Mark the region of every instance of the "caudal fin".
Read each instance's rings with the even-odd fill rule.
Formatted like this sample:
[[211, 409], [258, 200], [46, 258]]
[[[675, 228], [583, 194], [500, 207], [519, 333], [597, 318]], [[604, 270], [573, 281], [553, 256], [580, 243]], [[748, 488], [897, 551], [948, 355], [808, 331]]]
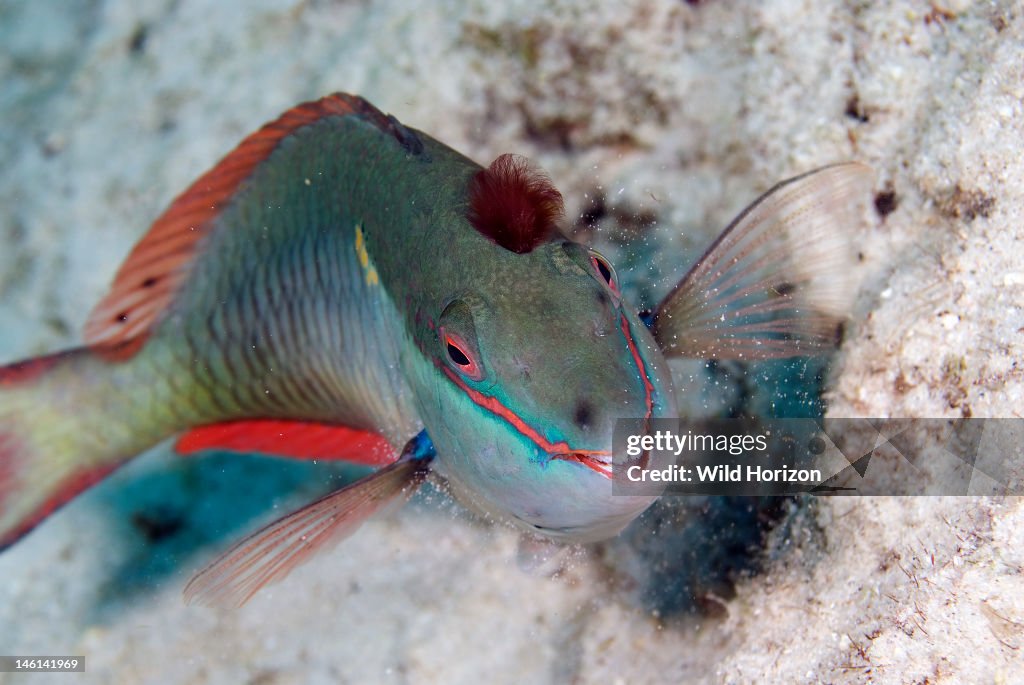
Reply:
[[76, 349], [0, 367], [0, 551], [14, 543], [69, 500], [110, 473], [155, 440], [130, 426], [124, 412], [131, 399], [124, 372], [85, 349]]

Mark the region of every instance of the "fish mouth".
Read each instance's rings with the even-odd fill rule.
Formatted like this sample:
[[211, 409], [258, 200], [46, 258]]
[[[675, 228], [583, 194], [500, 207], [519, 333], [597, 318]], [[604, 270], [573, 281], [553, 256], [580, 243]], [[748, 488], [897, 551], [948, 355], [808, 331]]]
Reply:
[[[551, 460], [563, 460], [580, 464], [594, 471], [607, 479], [613, 479], [613, 454], [608, 451], [578, 451], [551, 455]], [[639, 465], [642, 469], [646, 469], [650, 462], [650, 450], [645, 450], [636, 460], [631, 459], [626, 463], [630, 465]]]
[[613, 461], [611, 453], [602, 451], [577, 451], [552, 455], [551, 460], [562, 460], [580, 464], [599, 474], [607, 479], [612, 479], [613, 475], [612, 473]]

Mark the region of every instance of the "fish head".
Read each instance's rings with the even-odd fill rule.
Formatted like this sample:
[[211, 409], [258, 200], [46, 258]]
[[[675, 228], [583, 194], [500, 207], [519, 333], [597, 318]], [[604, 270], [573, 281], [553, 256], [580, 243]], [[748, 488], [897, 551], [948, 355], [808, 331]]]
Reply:
[[588, 541], [613, 536], [649, 506], [657, 496], [613, 494], [612, 445], [616, 419], [674, 418], [677, 414], [669, 369], [655, 340], [620, 291], [614, 268], [601, 254], [580, 244], [559, 238], [523, 255], [505, 251], [483, 269], [467, 274], [456, 290], [438, 303], [432, 357], [437, 385], [420, 407], [426, 427], [438, 451], [438, 467], [461, 500], [473, 508], [536, 533], [563, 541]]

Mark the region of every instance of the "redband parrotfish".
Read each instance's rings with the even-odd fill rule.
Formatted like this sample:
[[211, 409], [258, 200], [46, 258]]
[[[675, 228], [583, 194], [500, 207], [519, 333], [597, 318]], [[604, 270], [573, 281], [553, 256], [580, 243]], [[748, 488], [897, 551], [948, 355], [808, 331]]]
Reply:
[[64, 503], [149, 447], [173, 435], [182, 454], [214, 449], [345, 460], [379, 467], [377, 471], [250, 535], [192, 579], [185, 591], [189, 599], [240, 604], [392, 501], [407, 497], [433, 471], [467, 507], [557, 541], [584, 542], [613, 536], [651, 504], [655, 497], [612, 495], [611, 441], [616, 418], [676, 418], [677, 408], [667, 356], [755, 360], [816, 353], [833, 347], [852, 298], [845, 230], [855, 219], [846, 208], [866, 191], [869, 168], [853, 162], [829, 166], [778, 184], [740, 214], [654, 310], [642, 315], [623, 298], [613, 267], [600, 253], [561, 235], [562, 197], [548, 177], [520, 156], [502, 155], [485, 168], [353, 95], [337, 94], [293, 108], [253, 134], [175, 200], [137, 244], [85, 325], [84, 346], [0, 367], [0, 548], [11, 545]]

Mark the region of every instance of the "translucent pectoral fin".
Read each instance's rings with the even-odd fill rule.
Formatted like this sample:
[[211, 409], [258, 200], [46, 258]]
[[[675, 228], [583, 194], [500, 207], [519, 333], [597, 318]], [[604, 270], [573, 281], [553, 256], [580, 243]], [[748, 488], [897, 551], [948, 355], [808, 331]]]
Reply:
[[873, 174], [870, 168], [857, 162], [828, 166], [777, 184], [742, 212], [725, 230], [654, 311], [652, 332], [666, 355], [699, 358], [756, 360], [821, 353], [835, 347], [856, 293], [853, 252], [849, 238], [852, 227], [858, 224], [862, 198], [866, 198]]
[[295, 568], [307, 561], [318, 552], [331, 547], [355, 532], [363, 521], [389, 504], [410, 496], [426, 478], [433, 453], [428, 440], [424, 451], [425, 434], [421, 434], [408, 443], [399, 460], [356, 482], [324, 497], [270, 524], [243, 540], [193, 577], [184, 590], [185, 602], [240, 607], [264, 586], [282, 579]]

